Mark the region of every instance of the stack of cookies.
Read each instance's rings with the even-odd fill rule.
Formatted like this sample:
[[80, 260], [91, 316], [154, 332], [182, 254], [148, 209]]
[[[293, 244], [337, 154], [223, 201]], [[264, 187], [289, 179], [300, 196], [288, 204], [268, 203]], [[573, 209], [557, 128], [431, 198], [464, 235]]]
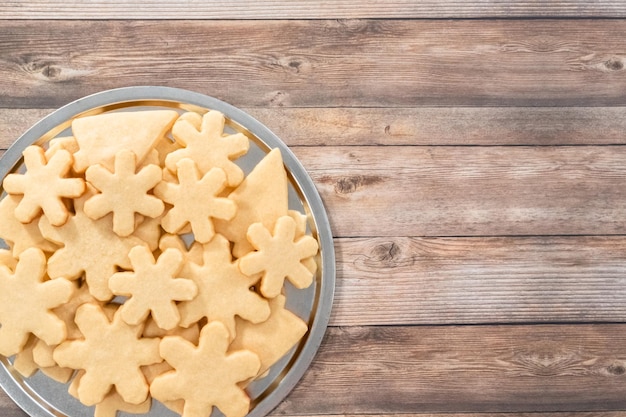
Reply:
[[307, 324], [285, 308], [285, 281], [300, 290], [312, 285], [317, 269], [318, 242], [307, 229], [306, 215], [288, 208], [288, 180], [279, 149], [268, 152], [246, 176], [235, 161], [248, 152], [250, 145], [246, 135], [224, 133], [225, 117], [218, 111], [178, 113], [172, 110], [141, 110], [107, 113], [74, 119], [70, 136], [52, 139], [45, 146], [33, 145], [25, 148], [23, 170], [7, 175], [2, 184], [5, 193], [0, 202], [0, 237], [10, 249], [0, 249], [0, 354], [12, 358], [14, 368], [26, 378], [39, 371], [60, 382], [69, 384], [69, 392], [87, 406], [95, 406], [95, 417], [113, 417], [118, 411], [148, 413], [152, 397], [185, 417], [208, 417], [216, 406], [226, 417], [244, 417], [250, 410], [250, 399], [245, 389], [249, 383], [267, 374], [268, 369], [297, 344], [307, 331]]

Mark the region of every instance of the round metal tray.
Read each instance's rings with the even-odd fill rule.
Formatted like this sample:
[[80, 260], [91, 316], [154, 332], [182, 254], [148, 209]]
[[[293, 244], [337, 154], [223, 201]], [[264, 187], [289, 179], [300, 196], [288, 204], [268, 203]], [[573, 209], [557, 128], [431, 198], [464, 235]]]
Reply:
[[[274, 148], [280, 148], [289, 179], [289, 207], [308, 215], [310, 232], [318, 240], [320, 251], [318, 270], [313, 285], [304, 290], [298, 290], [286, 283], [287, 308], [308, 323], [309, 330], [300, 343], [271, 368], [267, 376], [249, 385], [247, 391], [251, 398], [249, 417], [262, 417], [276, 407], [294, 387], [307, 370], [322, 340], [328, 323], [333, 300], [335, 280], [335, 262], [332, 236], [328, 219], [321, 199], [312, 181], [299, 161], [283, 142], [265, 126], [243, 111], [215, 98], [185, 90], [163, 87], [142, 86], [109, 90], [79, 99], [55, 111], [35, 124], [11, 146], [0, 160], [0, 180], [10, 173], [20, 169], [22, 162], [22, 151], [31, 144], [43, 144], [53, 138], [68, 135], [72, 120], [78, 117], [116, 111], [131, 111], [151, 109], [174, 109], [180, 112], [218, 110], [226, 116], [226, 130], [242, 132], [251, 140], [250, 151], [236, 162], [247, 174], [265, 154]], [[12, 358], [0, 357], [0, 385], [13, 400], [31, 417], [74, 417], [93, 416], [93, 407], [85, 407], [67, 393], [67, 385], [56, 382], [39, 373], [25, 379], [12, 368]], [[168, 417], [177, 415], [153, 400], [152, 410], [144, 416], [157, 417]], [[219, 411], [214, 409], [213, 416], [220, 415]]]

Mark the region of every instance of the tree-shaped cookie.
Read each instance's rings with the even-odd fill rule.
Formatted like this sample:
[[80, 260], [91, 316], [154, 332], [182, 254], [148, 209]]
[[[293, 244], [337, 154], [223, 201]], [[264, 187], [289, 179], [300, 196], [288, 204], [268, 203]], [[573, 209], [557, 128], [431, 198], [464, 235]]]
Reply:
[[236, 214], [236, 204], [229, 199], [216, 196], [226, 187], [226, 176], [223, 170], [219, 168], [213, 168], [201, 177], [193, 160], [187, 158], [180, 160], [177, 164], [178, 184], [166, 182], [161, 182], [154, 190], [155, 194], [165, 202], [174, 206], [165, 214], [162, 220], [162, 228], [169, 233], [178, 233], [186, 224], [190, 224], [196, 240], [202, 243], [208, 242], [214, 234], [213, 218], [229, 220]]
[[39, 227], [42, 233], [47, 239], [64, 246], [53, 254], [48, 261], [48, 273], [51, 278], [64, 277], [71, 279], [78, 279], [84, 274], [91, 293], [100, 301], [109, 301], [113, 296], [108, 286], [108, 280], [117, 270], [118, 266], [127, 269], [131, 267], [128, 253], [134, 246], [146, 244], [134, 236], [124, 237], [118, 236], [111, 228], [110, 219], [104, 218], [95, 221], [85, 214], [83, 209], [85, 201], [95, 193], [90, 189], [80, 198], [74, 201], [75, 214], [63, 226], [53, 227], [44, 216], [39, 220]]
[[0, 202], [0, 239], [3, 239], [11, 248], [14, 254], [18, 255], [25, 250], [31, 247], [36, 247], [48, 252], [54, 252], [59, 246], [45, 239], [42, 235], [36, 221], [25, 224], [16, 219], [13, 212], [19, 203], [21, 197], [13, 195], [6, 195]]
[[183, 417], [210, 417], [214, 405], [227, 417], [243, 417], [249, 412], [250, 397], [236, 384], [256, 375], [261, 364], [257, 355], [247, 350], [228, 352], [229, 333], [221, 322], [211, 322], [203, 327], [197, 347], [181, 337], [173, 336], [163, 338], [160, 348], [161, 356], [176, 370], [157, 377], [151, 385], [150, 391], [153, 397], [161, 401], [169, 401], [181, 399], [185, 401]]
[[233, 263], [230, 251], [230, 242], [220, 235], [216, 235], [209, 243], [204, 245], [203, 266], [190, 262], [186, 264], [183, 274], [193, 280], [198, 288], [198, 294], [195, 299], [181, 303], [179, 309], [181, 316], [181, 326], [186, 327], [204, 317], [210, 321], [219, 320], [226, 326], [230, 334], [234, 337], [236, 315], [252, 322], [256, 323], [266, 320], [270, 313], [268, 302], [250, 289], [258, 281], [258, 277], [247, 277], [240, 272], [237, 263]]
[[307, 332], [308, 326], [303, 320], [285, 308], [286, 297], [281, 294], [270, 300], [271, 315], [265, 322], [255, 324], [241, 319], [237, 319], [236, 336], [229, 348], [236, 350], [241, 349], [247, 349], [256, 353], [261, 361], [261, 367], [258, 374], [261, 375], [289, 351]]
[[246, 235], [248, 228], [251, 224], [259, 222], [269, 229], [272, 230], [278, 217], [288, 214], [288, 182], [286, 172], [284, 168], [281, 152], [278, 148], [274, 148], [261, 160], [245, 178], [241, 184], [227, 197], [237, 205], [237, 212], [233, 220], [225, 221], [217, 219], [214, 223], [216, 232], [224, 236], [233, 243], [233, 256], [239, 258], [254, 249], [247, 240]]
[[49, 220], [52, 225], [58, 226], [65, 223], [69, 215], [67, 208], [62, 199], [79, 197], [85, 190], [84, 180], [77, 178], [66, 178], [73, 162], [72, 154], [65, 150], [59, 150], [48, 160], [45, 155], [44, 149], [39, 146], [32, 145], [23, 150], [24, 162], [27, 170], [22, 174], [11, 174], [6, 176], [3, 183], [4, 190], [10, 194], [23, 195], [22, 199], [17, 206], [14, 213], [16, 218], [23, 223], [29, 223], [42, 212]]
[[133, 270], [132, 272], [118, 272], [109, 279], [109, 287], [115, 295], [130, 296], [120, 308], [122, 319], [126, 322], [134, 325], [143, 322], [150, 314], [159, 327], [167, 330], [175, 328], [181, 319], [176, 302], [194, 299], [198, 291], [195, 283], [189, 279], [179, 278], [178, 274], [182, 267], [183, 255], [176, 249], [168, 249], [161, 253], [156, 262], [148, 247], [138, 246], [131, 249], [129, 255]]
[[64, 322], [55, 315], [51, 310], [68, 301], [74, 292], [75, 287], [71, 282], [63, 278], [48, 280], [45, 273], [46, 257], [40, 249], [30, 248], [21, 253], [17, 264], [13, 270], [6, 265], [0, 265], [0, 355], [10, 356], [19, 352], [26, 343], [31, 333], [49, 344], [57, 344], [65, 339], [67, 330]]
[[133, 152], [128, 150], [122, 150], [115, 155], [115, 169], [113, 173], [101, 165], [90, 166], [86, 171], [86, 179], [101, 193], [92, 197], [85, 203], [84, 210], [87, 215], [93, 219], [99, 219], [109, 213], [113, 213], [113, 229], [119, 236], [127, 236], [134, 232], [135, 226], [135, 212], [153, 218], [157, 217], [164, 211], [164, 204], [160, 199], [148, 194], [162, 179], [162, 169], [156, 165], [148, 165], [136, 172], [136, 158]]
[[178, 119], [172, 128], [172, 134], [177, 142], [185, 147], [174, 151], [167, 156], [165, 162], [167, 168], [174, 172], [179, 161], [185, 158], [190, 158], [195, 161], [200, 171], [204, 174], [216, 167], [221, 168], [226, 173], [227, 183], [231, 187], [239, 184], [244, 178], [243, 171], [232, 161], [246, 153], [249, 148], [249, 140], [244, 134], [240, 133], [229, 135], [224, 135], [224, 129], [225, 119], [223, 114], [213, 110], [202, 116], [196, 113], [186, 113]]
[[295, 240], [297, 225], [293, 218], [289, 216], [284, 216], [277, 219], [273, 234], [260, 223], [252, 224], [248, 230], [248, 239], [256, 250], [240, 259], [240, 270], [247, 275], [253, 275], [263, 271], [260, 288], [261, 293], [268, 298], [273, 298], [280, 294], [285, 278], [289, 280], [296, 288], [303, 289], [311, 285], [314, 273], [307, 267], [309, 263], [302, 262], [318, 253], [318, 243], [313, 237], [306, 235]]
[[146, 400], [149, 388], [140, 367], [160, 362], [162, 360], [159, 354], [159, 339], [141, 338], [143, 325], [130, 326], [123, 321], [118, 311], [110, 322], [101, 306], [91, 304], [84, 304], [77, 311], [75, 320], [80, 330], [84, 335], [84, 339], [64, 342], [57, 347], [53, 354], [54, 360], [61, 366], [86, 371], [79, 381], [78, 395], [81, 402], [89, 406], [101, 402], [110, 391], [113, 386], [125, 401], [132, 404], [138, 404]]

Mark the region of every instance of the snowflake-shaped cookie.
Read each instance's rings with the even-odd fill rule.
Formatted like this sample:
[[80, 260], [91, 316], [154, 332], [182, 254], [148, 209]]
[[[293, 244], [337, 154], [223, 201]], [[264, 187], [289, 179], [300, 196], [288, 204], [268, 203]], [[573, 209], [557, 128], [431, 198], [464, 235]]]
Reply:
[[266, 320], [270, 313], [268, 302], [250, 289], [258, 281], [258, 277], [247, 277], [240, 272], [237, 263], [232, 261], [230, 250], [230, 242], [222, 236], [218, 234], [208, 243], [204, 245], [203, 266], [191, 262], [187, 263], [182, 273], [193, 280], [198, 288], [198, 296], [194, 299], [180, 304], [179, 309], [181, 316], [181, 326], [186, 327], [204, 317], [210, 321], [219, 320], [226, 326], [230, 334], [234, 337], [235, 331], [235, 316], [239, 316], [249, 321], [256, 323]]
[[143, 322], [150, 314], [159, 327], [168, 330], [175, 328], [180, 320], [180, 315], [175, 301], [184, 301], [193, 299], [198, 291], [194, 282], [189, 279], [179, 278], [178, 274], [182, 267], [183, 255], [176, 249], [166, 249], [156, 260], [148, 248], [143, 246], [138, 246], [131, 249], [129, 256], [134, 272], [118, 272], [109, 279], [109, 287], [115, 295], [130, 296], [120, 308], [120, 312], [124, 321], [134, 325]]
[[63, 278], [48, 280], [45, 273], [46, 257], [40, 249], [30, 248], [21, 253], [14, 271], [6, 265], [0, 265], [0, 355], [10, 356], [19, 352], [26, 343], [31, 333], [49, 344], [58, 344], [65, 339], [67, 330], [63, 321], [50, 310], [68, 301], [71, 297], [75, 289], [74, 285], [69, 281]]
[[318, 251], [318, 243], [313, 237], [306, 235], [295, 240], [297, 225], [293, 218], [289, 216], [282, 216], [276, 222], [273, 234], [260, 223], [252, 224], [248, 230], [248, 239], [257, 251], [248, 254], [240, 259], [240, 268], [243, 273], [251, 276], [263, 271], [260, 288], [261, 293], [268, 298], [273, 298], [280, 294], [285, 278], [289, 280], [296, 288], [303, 289], [311, 285], [314, 273], [309, 269], [310, 264], [307, 260], [303, 265], [303, 261], [316, 255]]
[[203, 116], [192, 112], [182, 115], [176, 122], [172, 128], [172, 134], [178, 143], [182, 144], [184, 148], [174, 151], [167, 156], [165, 162], [167, 168], [174, 172], [179, 161], [185, 158], [192, 158], [197, 164], [199, 169], [203, 174], [215, 167], [223, 169], [226, 174], [228, 186], [237, 186], [244, 179], [244, 172], [231, 161], [243, 155], [249, 150], [249, 140], [244, 134], [240, 133], [229, 135], [224, 135], [224, 129], [225, 119], [222, 113], [215, 111], [210, 111]]
[[174, 206], [165, 215], [162, 220], [162, 228], [169, 233], [178, 233], [188, 223], [190, 224], [196, 240], [202, 243], [210, 241], [214, 234], [213, 218], [229, 220], [235, 216], [236, 206], [234, 202], [226, 198], [216, 197], [225, 187], [226, 176], [223, 170], [219, 168], [213, 168], [201, 177], [193, 160], [186, 158], [177, 162], [177, 169], [179, 184], [162, 182], [154, 190], [155, 194], [165, 202]]
[[83, 197], [74, 200], [75, 214], [63, 226], [53, 227], [44, 216], [39, 220], [39, 227], [44, 237], [56, 243], [65, 245], [52, 255], [48, 261], [48, 273], [51, 278], [64, 277], [74, 280], [82, 277], [84, 273], [89, 288], [94, 297], [102, 301], [109, 301], [113, 296], [108, 286], [108, 280], [116, 272], [118, 266], [127, 269], [131, 267], [128, 253], [134, 246], [146, 244], [134, 236], [120, 237], [111, 228], [109, 218], [103, 218], [95, 221], [85, 214], [83, 209], [85, 201], [93, 195], [93, 190], [88, 190]]
[[29, 223], [42, 212], [49, 220], [52, 225], [58, 226], [64, 224], [68, 218], [69, 213], [62, 199], [79, 197], [85, 190], [84, 180], [77, 178], [66, 178], [73, 162], [72, 154], [65, 150], [59, 150], [48, 160], [45, 155], [44, 149], [39, 146], [33, 145], [26, 148], [23, 153], [26, 170], [23, 174], [11, 174], [6, 176], [3, 183], [5, 191], [10, 194], [24, 195], [14, 212], [16, 218], [23, 223]]
[[124, 401], [133, 404], [139, 404], [146, 400], [149, 388], [140, 367], [160, 362], [159, 349], [159, 339], [141, 338], [143, 325], [132, 326], [125, 323], [118, 311], [110, 322], [100, 305], [84, 304], [77, 311], [75, 320], [85, 340], [68, 341], [58, 345], [53, 354], [54, 359], [60, 366], [86, 370], [80, 380], [78, 388], [78, 395], [81, 402], [89, 406], [101, 402], [110, 391], [113, 385]]
[[38, 223], [34, 221], [30, 223], [25, 224], [21, 222], [14, 217], [14, 211], [19, 203], [21, 197], [13, 195], [6, 195], [0, 202], [0, 238], [4, 240], [11, 248], [14, 254], [18, 255], [25, 250], [31, 247], [36, 247], [48, 252], [54, 252], [59, 246], [45, 239], [39, 230]]
[[203, 417], [210, 416], [215, 405], [226, 417], [244, 417], [249, 411], [250, 398], [237, 384], [256, 375], [261, 364], [257, 355], [247, 350], [228, 352], [229, 333], [221, 322], [211, 322], [203, 327], [197, 347], [181, 337], [173, 336], [163, 338], [160, 348], [161, 355], [175, 370], [159, 376], [153, 381], [150, 390], [153, 397], [161, 401], [169, 401], [181, 399], [185, 400], [183, 417]]
[[148, 194], [162, 179], [162, 169], [156, 165], [145, 166], [136, 173], [136, 158], [133, 152], [128, 150], [122, 150], [115, 155], [115, 171], [111, 172], [100, 164], [89, 167], [86, 171], [86, 179], [101, 193], [92, 197], [85, 203], [84, 210], [87, 215], [93, 219], [99, 219], [109, 213], [113, 213], [113, 229], [119, 236], [127, 236], [134, 232], [135, 226], [135, 212], [153, 218], [157, 217], [164, 211], [164, 204], [160, 199]]

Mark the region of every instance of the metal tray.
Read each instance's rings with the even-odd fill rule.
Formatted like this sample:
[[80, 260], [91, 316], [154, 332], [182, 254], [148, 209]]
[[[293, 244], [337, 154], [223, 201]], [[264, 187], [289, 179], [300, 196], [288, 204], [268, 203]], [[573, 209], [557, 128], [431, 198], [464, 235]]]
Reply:
[[[312, 181], [299, 161], [283, 142], [265, 126], [243, 111], [212, 97], [185, 90], [163, 87], [142, 86], [109, 90], [79, 99], [55, 111], [35, 124], [14, 143], [0, 160], [0, 179], [21, 168], [22, 162], [22, 151], [31, 144], [42, 144], [55, 137], [69, 134], [70, 123], [75, 117], [118, 111], [127, 111], [164, 108], [174, 109], [180, 112], [218, 110], [226, 116], [226, 129], [245, 133], [251, 141], [250, 151], [236, 162], [247, 174], [271, 148], [280, 148], [289, 179], [289, 207], [308, 214], [310, 231], [318, 241], [320, 248], [318, 271], [312, 286], [304, 290], [297, 290], [286, 283], [287, 308], [308, 323], [309, 331], [296, 347], [271, 368], [268, 375], [248, 386], [247, 391], [251, 398], [249, 417], [262, 417], [276, 407], [295, 386], [307, 370], [317, 351], [327, 327], [333, 300], [335, 280], [335, 262], [332, 236], [328, 219], [321, 199]], [[25, 379], [12, 368], [12, 358], [0, 357], [0, 385], [13, 400], [31, 417], [74, 417], [93, 416], [93, 407], [85, 407], [67, 393], [67, 385], [56, 382], [39, 373]], [[153, 400], [152, 410], [144, 416], [157, 417], [168, 417], [177, 415]], [[219, 410], [214, 409], [213, 416], [220, 415]], [[131, 414], [119, 413], [124, 416]]]

